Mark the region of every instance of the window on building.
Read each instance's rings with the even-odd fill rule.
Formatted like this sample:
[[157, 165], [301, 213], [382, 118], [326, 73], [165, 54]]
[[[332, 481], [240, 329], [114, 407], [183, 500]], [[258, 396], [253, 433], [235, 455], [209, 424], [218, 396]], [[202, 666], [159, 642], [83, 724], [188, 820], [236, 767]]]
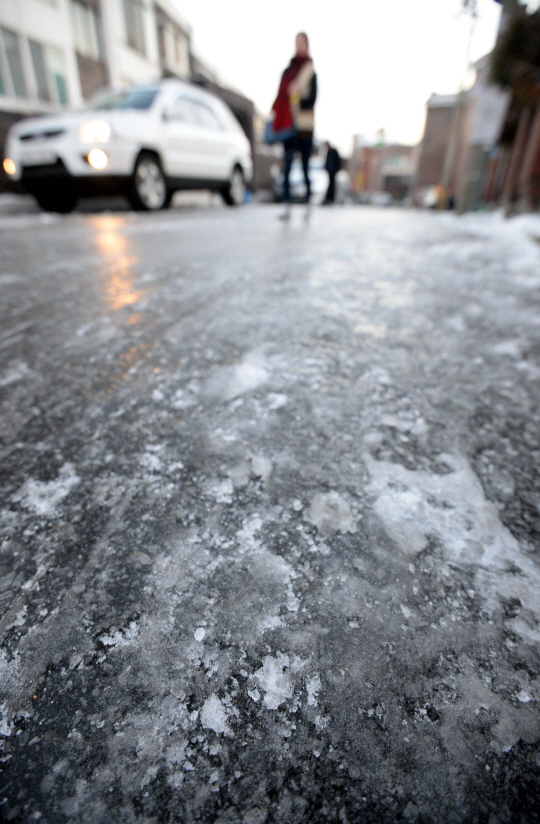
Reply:
[[188, 40], [184, 33], [170, 23], [160, 22], [160, 54], [163, 65], [172, 70], [178, 75], [182, 77], [188, 77], [189, 73], [189, 57]]
[[140, 0], [123, 0], [126, 27], [127, 41], [130, 46], [142, 54], [146, 53], [145, 52], [143, 25], [143, 12], [141, 6]]
[[188, 76], [189, 71], [189, 54], [187, 38], [182, 35], [177, 35], [175, 39], [175, 51], [176, 65], [182, 75]]
[[102, 59], [100, 43], [98, 17], [95, 9], [82, 3], [77, 0], [70, 0], [70, 8], [72, 27], [76, 51], [83, 56], [99, 61]]
[[2, 35], [14, 93], [16, 97], [26, 97], [27, 93], [20, 48], [19, 38], [15, 33], [2, 27]]
[[51, 47], [47, 49], [47, 63], [56, 97], [59, 102], [64, 105], [68, 103], [68, 96], [65, 64], [63, 52], [58, 49]]
[[29, 45], [36, 83], [38, 98], [43, 101], [51, 101], [51, 96], [48, 80], [48, 76], [45, 59], [43, 46], [35, 41], [29, 40]]

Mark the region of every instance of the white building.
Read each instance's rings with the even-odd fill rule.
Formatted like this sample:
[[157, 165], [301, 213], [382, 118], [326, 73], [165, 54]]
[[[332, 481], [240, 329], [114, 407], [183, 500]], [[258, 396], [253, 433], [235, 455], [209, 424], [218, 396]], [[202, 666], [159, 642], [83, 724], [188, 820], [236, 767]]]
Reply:
[[109, 0], [101, 3], [103, 35], [110, 75], [110, 84], [113, 88], [150, 82], [161, 76], [164, 70], [186, 79], [190, 77], [190, 43], [191, 29], [181, 16], [173, 0]]
[[62, 105], [79, 105], [82, 99], [72, 30], [67, 0], [0, 0], [0, 111], [15, 114], [55, 110]]
[[98, 90], [110, 86], [114, 88], [151, 82], [161, 77], [164, 72], [184, 78], [190, 78], [190, 28], [178, 10], [176, 0], [0, 0], [0, 149], [10, 124], [23, 116], [50, 112], [65, 107], [79, 107]]
[[9, 126], [21, 117], [58, 111], [61, 107], [77, 108], [101, 89], [152, 83], [164, 75], [179, 77], [205, 86], [224, 100], [234, 112], [250, 140], [254, 141], [253, 123], [254, 109], [252, 102], [224, 81], [215, 70], [193, 53], [191, 46], [191, 29], [179, 10], [183, 0], [0, 0], [0, 189], [5, 188], [6, 180], [1, 169], [1, 153]]

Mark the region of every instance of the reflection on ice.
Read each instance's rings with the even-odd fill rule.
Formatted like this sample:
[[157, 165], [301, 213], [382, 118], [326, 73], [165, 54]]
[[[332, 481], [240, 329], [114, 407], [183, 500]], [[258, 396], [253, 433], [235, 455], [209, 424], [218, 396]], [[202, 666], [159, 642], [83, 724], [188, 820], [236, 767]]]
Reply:
[[107, 302], [111, 309], [116, 310], [139, 301], [143, 293], [135, 288], [135, 277], [134, 268], [140, 259], [133, 253], [131, 241], [125, 236], [121, 230], [126, 224], [126, 219], [122, 216], [96, 216], [89, 221], [95, 230], [93, 240], [106, 265], [104, 273], [104, 289]]

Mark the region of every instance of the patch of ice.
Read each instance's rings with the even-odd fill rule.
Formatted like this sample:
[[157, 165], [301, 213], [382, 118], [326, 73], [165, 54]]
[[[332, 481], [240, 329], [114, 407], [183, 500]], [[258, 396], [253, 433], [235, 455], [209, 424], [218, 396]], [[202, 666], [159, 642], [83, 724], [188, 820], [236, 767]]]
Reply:
[[409, 432], [412, 426], [412, 421], [407, 419], [401, 418], [395, 415], [386, 414], [381, 417], [380, 422], [381, 425], [396, 429], [402, 432]]
[[206, 630], [202, 627], [198, 627], [194, 632], [194, 637], [196, 641], [201, 642], [202, 642], [205, 637], [206, 633]]
[[263, 456], [255, 456], [251, 458], [252, 472], [256, 478], [261, 478], [264, 483], [266, 483], [272, 471], [272, 462]]
[[104, 646], [115, 647], [123, 647], [132, 644], [139, 635], [139, 627], [136, 621], [132, 621], [126, 629], [122, 630], [116, 630], [108, 634], [104, 634], [99, 637], [99, 639]]
[[[383, 415], [380, 420], [380, 424], [397, 430], [403, 433], [411, 433], [419, 437], [424, 437], [428, 431], [428, 427], [423, 417], [418, 417], [414, 420], [394, 415]], [[378, 445], [382, 438], [378, 433], [369, 433], [364, 437], [364, 441], [370, 445]]]
[[142, 456], [140, 462], [142, 467], [143, 467], [151, 472], [159, 472], [162, 467], [162, 463], [157, 455], [147, 451]]
[[328, 725], [331, 719], [327, 716], [322, 716], [318, 715], [315, 719], [315, 725], [319, 731], [324, 730]]
[[251, 475], [251, 465], [248, 461], [242, 460], [228, 471], [228, 475], [232, 482], [235, 489], [240, 489], [245, 487], [249, 482]]
[[466, 331], [467, 327], [463, 317], [459, 314], [455, 314], [446, 318], [446, 323], [448, 327], [457, 332], [462, 332]]
[[269, 376], [268, 369], [264, 366], [264, 361], [258, 353], [248, 353], [239, 364], [220, 369], [212, 376], [207, 388], [210, 395], [219, 396], [226, 401], [231, 401], [257, 388], [268, 380]]
[[490, 562], [503, 550], [517, 551], [517, 543], [509, 531], [501, 523], [496, 508], [486, 499], [480, 482], [465, 459], [444, 455], [444, 460], [454, 471], [444, 475], [409, 470], [399, 464], [376, 461], [367, 454], [365, 460], [373, 480], [367, 489], [375, 495], [374, 509], [384, 525], [387, 532], [405, 554], [413, 556], [425, 549], [431, 537], [437, 538], [443, 545], [448, 556], [455, 561]]
[[12, 626], [22, 626], [26, 623], [27, 613], [27, 605], [24, 605], [22, 609], [18, 613], [13, 621]]
[[152, 393], [152, 400], [155, 402], [159, 402], [163, 401], [165, 396], [163, 392], [159, 389], [155, 389]]
[[292, 612], [297, 612], [300, 605], [300, 601], [294, 592], [292, 581], [289, 581], [287, 588], [287, 609]]
[[307, 695], [307, 701], [308, 705], [313, 706], [317, 706], [317, 696], [321, 689], [321, 682], [320, 677], [317, 675], [308, 680], [306, 687]]
[[15, 362], [6, 370], [0, 378], [0, 387], [7, 386], [22, 380], [32, 373], [31, 371], [25, 362]]
[[200, 719], [203, 727], [212, 730], [218, 734], [223, 734], [230, 733], [230, 729], [227, 723], [228, 717], [224, 704], [215, 693], [206, 699], [201, 710]]
[[382, 367], [374, 366], [365, 371], [362, 376], [362, 380], [368, 382], [373, 382], [385, 385], [392, 385], [393, 380], [388, 371]]
[[270, 410], [275, 411], [282, 408], [286, 405], [288, 401], [288, 397], [286, 395], [278, 393], [270, 393], [267, 397], [268, 405]]
[[406, 606], [402, 604], [400, 604], [400, 609], [403, 615], [406, 619], [410, 618], [412, 614], [411, 610]]
[[426, 436], [429, 430], [429, 428], [425, 421], [423, 417], [418, 417], [415, 421], [411, 427], [410, 432], [417, 437], [422, 438]]
[[231, 400], [237, 397], [255, 389], [262, 384], [268, 379], [268, 373], [265, 368], [256, 364], [247, 362], [234, 367], [233, 372], [227, 383], [225, 394], [226, 400]]
[[376, 447], [380, 445], [384, 439], [382, 433], [374, 431], [370, 431], [365, 434], [362, 440], [365, 442], [368, 447]]
[[268, 629], [271, 630], [276, 629], [283, 626], [283, 621], [279, 616], [275, 615], [271, 615], [264, 618], [260, 621], [258, 625], [260, 630], [263, 631]]
[[491, 348], [491, 350], [494, 354], [511, 357], [517, 360], [521, 358], [521, 350], [525, 346], [524, 342], [519, 340], [510, 340], [502, 341]]
[[529, 361], [523, 360], [516, 364], [516, 368], [521, 372], [525, 374], [528, 379], [532, 380], [536, 380], [540, 379], [540, 368], [534, 364]]
[[18, 283], [24, 282], [25, 277], [15, 274], [6, 273], [4, 274], [0, 274], [0, 285], [10, 285]]
[[166, 470], [170, 473], [174, 473], [179, 471], [183, 469], [184, 465], [182, 461], [176, 461], [169, 463]]
[[8, 722], [5, 703], [0, 704], [0, 737], [10, 737], [12, 733], [12, 723]]
[[319, 493], [315, 495], [306, 516], [308, 521], [317, 527], [318, 530], [324, 534], [329, 534], [334, 532], [347, 533], [355, 533], [357, 528], [355, 520], [347, 503], [341, 495], [335, 491], [327, 493]]
[[263, 659], [263, 665], [254, 675], [264, 693], [264, 704], [269, 709], [276, 709], [293, 695], [293, 686], [291, 680], [285, 671], [289, 668], [290, 662], [289, 656], [278, 652], [275, 657], [267, 656]]
[[186, 409], [194, 405], [195, 403], [195, 398], [190, 394], [179, 388], [175, 393], [171, 405], [172, 407], [179, 410]]
[[261, 545], [259, 541], [255, 539], [255, 534], [261, 529], [263, 522], [261, 518], [256, 514], [243, 522], [242, 527], [237, 533], [237, 538], [242, 555], [247, 551], [251, 551], [259, 549]]
[[13, 501], [20, 502], [22, 506], [33, 511], [37, 514], [43, 516], [49, 516], [53, 515], [56, 507], [70, 492], [79, 482], [80, 478], [76, 475], [73, 465], [67, 461], [61, 468], [57, 479], [49, 482], [42, 482], [30, 478], [13, 497]]
[[223, 503], [232, 504], [232, 497], [234, 490], [233, 484], [230, 478], [220, 480], [215, 480], [209, 484], [208, 491], [211, 497], [212, 497], [219, 503]]

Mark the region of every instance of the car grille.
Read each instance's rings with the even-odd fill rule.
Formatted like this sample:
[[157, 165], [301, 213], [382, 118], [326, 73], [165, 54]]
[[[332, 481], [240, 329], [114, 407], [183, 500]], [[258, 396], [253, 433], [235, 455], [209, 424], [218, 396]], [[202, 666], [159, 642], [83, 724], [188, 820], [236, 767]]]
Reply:
[[55, 129], [57, 130], [52, 130], [35, 132], [31, 132], [19, 135], [19, 140], [24, 142], [37, 141], [41, 141], [58, 137], [65, 133], [66, 129]]
[[32, 180], [33, 179], [41, 179], [45, 177], [50, 178], [69, 177], [69, 173], [62, 160], [58, 159], [54, 164], [23, 166], [22, 169], [22, 178], [23, 182]]

